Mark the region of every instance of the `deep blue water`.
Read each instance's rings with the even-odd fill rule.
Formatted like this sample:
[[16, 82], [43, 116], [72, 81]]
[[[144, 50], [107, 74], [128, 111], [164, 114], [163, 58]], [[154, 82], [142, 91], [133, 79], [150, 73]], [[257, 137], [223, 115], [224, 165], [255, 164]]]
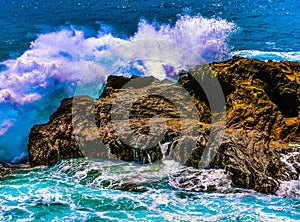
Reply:
[[23, 52], [28, 49], [30, 42], [36, 39], [37, 35], [73, 25], [87, 31], [86, 36], [95, 35], [99, 29], [107, 25], [114, 34], [121, 36], [130, 36], [137, 31], [137, 23], [143, 18], [149, 21], [157, 21], [163, 23], [173, 23], [178, 19], [178, 15], [183, 14], [187, 12], [194, 15], [199, 13], [205, 17], [209, 18], [213, 17], [225, 19], [230, 22], [234, 22], [240, 29], [238, 33], [229, 39], [230, 45], [234, 51], [239, 50], [259, 50], [263, 51], [300, 52], [300, 28], [299, 24], [300, 18], [300, 4], [298, 0], [257, 0], [253, 1], [247, 0], [234, 0], [230, 1], [220, 0], [209, 0], [193, 1], [171, 0], [166, 1], [152, 0], [125, 0], [111, 1], [103, 0], [99, 1], [95, 0], [44, 1], [40, 0], [18, 0], [12, 1], [4, 0], [0, 2], [1, 12], [0, 22], [2, 29], [0, 39], [0, 60], [18, 56]]
[[[159, 78], [171, 77], [200, 63], [224, 60], [236, 54], [252, 58], [282, 60], [300, 61], [300, 1], [296, 0], [234, 0], [230, 1], [216, 0], [189, 1], [177, 0], [169, 1], [147, 0], [68, 0], [64, 1], [20, 0], [9, 1], [1, 0], [0, 25], [1, 29], [0, 44], [0, 161], [18, 162], [27, 161], [27, 140], [30, 129], [33, 125], [47, 122], [49, 117], [57, 108], [62, 98], [75, 95], [84, 95], [97, 96], [108, 75], [112, 74], [133, 75], [153, 75]], [[90, 220], [102, 218], [106, 220], [169, 221], [225, 220], [230, 221], [274, 221], [299, 220], [299, 199], [288, 198], [284, 199], [250, 193], [246, 194], [207, 194], [185, 191], [170, 182], [171, 172], [162, 165], [156, 165], [141, 167], [123, 163], [108, 162], [90, 164], [85, 169], [80, 161], [64, 162], [56, 167], [21, 171], [0, 181], [0, 221], [16, 221], [20, 219], [52, 221], [71, 221]], [[155, 188], [143, 193], [134, 193], [118, 190], [118, 186], [103, 186], [102, 181], [114, 181], [119, 185], [136, 170], [140, 172], [139, 177], [145, 179], [143, 186]], [[94, 168], [101, 172], [107, 165], [117, 171], [107, 171], [109, 175], [92, 175], [90, 181], [85, 182], [86, 169]], [[74, 167], [75, 172], [67, 173], [63, 170]], [[176, 171], [181, 167], [172, 167]]]

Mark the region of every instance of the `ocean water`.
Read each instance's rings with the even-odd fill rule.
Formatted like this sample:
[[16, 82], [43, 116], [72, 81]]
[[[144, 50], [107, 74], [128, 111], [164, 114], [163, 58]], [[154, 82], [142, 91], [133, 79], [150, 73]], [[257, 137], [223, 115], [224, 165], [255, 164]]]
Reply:
[[[100, 0], [68, 0], [64, 1], [32, 0], [2, 0], [0, 18], [1, 31], [0, 40], [0, 162], [23, 163], [27, 161], [27, 140], [30, 129], [33, 125], [47, 122], [50, 116], [57, 108], [61, 99], [75, 95], [99, 96], [99, 91], [109, 75], [152, 75], [161, 79], [166, 77], [175, 78], [178, 72], [191, 68], [198, 64], [228, 59], [234, 55], [240, 55], [251, 58], [279, 60], [300, 61], [300, 1], [296, 0], [206, 0], [196, 1], [168, 0], [164, 1], [152, 0]], [[223, 190], [234, 189], [227, 181], [214, 192], [204, 193], [195, 188], [188, 189], [176, 185], [173, 179], [177, 172], [191, 169], [185, 169], [173, 162], [166, 162], [143, 166], [120, 162], [94, 162], [87, 160], [71, 160], [64, 161], [53, 167], [44, 167], [23, 170], [5, 178], [0, 181], [0, 220], [5, 221], [83, 221], [107, 220], [152, 221], [300, 221], [300, 203], [298, 198], [282, 198], [249, 192], [226, 194]], [[209, 184], [223, 172], [207, 172]], [[293, 181], [284, 188], [293, 187], [293, 192], [299, 193], [299, 181]], [[138, 187], [136, 192], [123, 191], [134, 185]]]
[[[234, 193], [221, 193], [228, 191], [232, 185], [224, 177], [224, 173], [219, 171], [209, 172], [199, 179], [198, 170], [184, 167], [173, 161], [166, 161], [149, 165], [136, 165], [122, 162], [94, 161], [83, 159], [63, 160], [54, 167], [41, 167], [33, 169], [20, 171], [3, 179], [1, 183], [0, 202], [0, 220], [7, 221], [188, 221], [300, 221], [300, 200], [293, 198], [282, 198], [270, 195], [265, 195], [238, 190]], [[180, 188], [176, 182], [185, 178], [180, 176], [183, 171], [188, 172], [190, 178], [198, 179], [203, 187], [208, 188], [212, 184], [216, 185], [215, 191], [204, 193], [199, 192], [199, 183], [186, 185]], [[123, 191], [129, 189], [130, 188], [134, 191]], [[212, 177], [219, 182], [215, 183]]]

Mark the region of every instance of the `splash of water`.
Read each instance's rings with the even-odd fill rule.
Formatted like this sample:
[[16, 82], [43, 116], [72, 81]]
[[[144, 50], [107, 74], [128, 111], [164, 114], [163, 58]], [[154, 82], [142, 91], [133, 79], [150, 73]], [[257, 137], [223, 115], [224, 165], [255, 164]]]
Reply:
[[[40, 220], [41, 216], [48, 221], [54, 221], [59, 219], [65, 221], [73, 220], [78, 221], [84, 221], [89, 220], [93, 221], [101, 219], [119, 221], [124, 220], [131, 221], [135, 220], [142, 221], [279, 221], [299, 221], [300, 217], [299, 208], [299, 200], [292, 198], [280, 198], [270, 195], [264, 195], [257, 193], [238, 193], [222, 194], [217, 190], [227, 190], [228, 186], [226, 176], [222, 170], [198, 170], [185, 167], [174, 161], [165, 161], [151, 165], [135, 165], [131, 163], [106, 161], [98, 162], [82, 159], [63, 160], [53, 167], [41, 167], [21, 170], [1, 180], [0, 199], [0, 221], [19, 220]], [[138, 192], [126, 192], [131, 188], [139, 188]], [[205, 187], [209, 188], [209, 193], [201, 193]], [[183, 180], [184, 184], [178, 186], [178, 180]], [[220, 184], [219, 176], [225, 182]], [[217, 192], [214, 191], [216, 186]]]
[[151, 24], [145, 21], [139, 23], [138, 32], [132, 37], [125, 39], [115, 37], [110, 33], [101, 33], [96, 37], [85, 38], [84, 33], [78, 30], [63, 30], [41, 35], [34, 41], [26, 52], [17, 59], [1, 62], [0, 78], [0, 161], [8, 161], [19, 162], [22, 158], [26, 160], [27, 154], [26, 150], [27, 138], [32, 125], [47, 122], [50, 114], [54, 112], [62, 98], [78, 95], [88, 95], [94, 97], [98, 96], [100, 90], [109, 75], [153, 75], [159, 79], [176, 76], [179, 71], [188, 69], [200, 63], [222, 60], [228, 55], [228, 49], [226, 41], [235, 28], [234, 24], [218, 19], [207, 19], [200, 16], [183, 16], [176, 22], [174, 26], [168, 25]]
[[293, 175], [294, 176], [287, 174], [289, 180], [287, 181], [280, 181], [280, 185], [278, 190], [276, 192], [277, 195], [281, 197], [293, 197], [300, 198], [300, 176], [297, 177], [299, 178], [292, 178], [296, 176], [294, 175], [299, 175], [300, 163], [300, 145], [298, 144], [294, 144], [296, 145], [291, 145], [293, 148], [292, 152], [290, 152], [286, 154], [281, 156], [280, 160], [288, 167]]

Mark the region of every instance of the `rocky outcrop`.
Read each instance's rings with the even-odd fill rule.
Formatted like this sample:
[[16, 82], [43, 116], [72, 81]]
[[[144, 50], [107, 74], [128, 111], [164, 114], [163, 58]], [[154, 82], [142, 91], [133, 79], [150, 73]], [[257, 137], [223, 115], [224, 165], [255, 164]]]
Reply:
[[0, 179], [5, 176], [12, 173], [15, 169], [11, 167], [5, 166], [5, 165], [0, 163]]
[[[231, 60], [219, 63], [212, 63], [207, 66], [200, 66], [193, 69], [180, 77], [179, 82], [184, 82], [184, 85], [195, 82], [194, 79], [203, 79], [210, 70], [218, 79], [221, 85], [226, 98], [227, 114], [226, 126], [232, 128], [255, 129], [259, 131], [267, 132], [273, 139], [289, 142], [300, 142], [299, 132], [300, 86], [300, 64], [295, 62], [275, 62], [271, 61], [265, 62], [253, 59], [248, 59], [241, 57], [233, 57]], [[197, 90], [197, 84], [193, 83], [189, 87]], [[205, 98], [201, 92], [197, 94], [201, 98]], [[203, 100], [207, 103], [207, 100]]]
[[[92, 158], [117, 159], [147, 163], [159, 161], [166, 156], [190, 166], [205, 168], [215, 168], [226, 169], [234, 185], [246, 188], [250, 188], [263, 193], [275, 193], [281, 181], [299, 178], [300, 172], [299, 165], [295, 164], [300, 157], [300, 152], [294, 152], [294, 147], [288, 146], [287, 142], [299, 143], [299, 100], [299, 82], [300, 64], [290, 62], [265, 62], [239, 57], [235, 57], [228, 61], [200, 66], [180, 75], [177, 84], [168, 80], [160, 81], [152, 77], [134, 77], [130, 78], [110, 76], [100, 98], [78, 97], [64, 99], [56, 112], [50, 117], [50, 121], [46, 124], [34, 126], [30, 132], [28, 149], [31, 166], [46, 165], [52, 165], [61, 159], [86, 156]], [[207, 92], [211, 94], [219, 90], [219, 83], [224, 94], [221, 98], [215, 95], [209, 96]], [[285, 158], [290, 153], [294, 153], [294, 157]]]
[[[115, 158], [127, 161], [134, 161], [142, 163], [154, 162], [162, 159], [163, 155], [159, 144], [179, 137], [183, 125], [186, 135], [195, 135], [194, 128], [200, 128], [200, 124], [201, 114], [190, 98], [189, 94], [183, 91], [181, 86], [168, 80], [160, 81], [152, 77], [141, 78], [133, 77], [130, 85], [123, 87], [130, 80], [123, 77], [109, 76], [107, 84], [100, 98], [96, 100], [88, 97], [76, 97], [63, 100], [59, 108], [50, 118], [49, 123], [41, 125], [34, 126], [30, 132], [28, 149], [31, 166], [46, 165], [52, 165], [61, 159], [87, 156], [93, 158]], [[203, 109], [208, 109], [203, 103]], [[136, 144], [129, 144], [133, 140]], [[148, 122], [151, 121], [151, 128]], [[139, 138], [133, 139], [136, 135]]]
[[[187, 138], [178, 146], [180, 150], [171, 150], [171, 158], [181, 161], [186, 165], [198, 168], [213, 169], [226, 169], [234, 185], [239, 187], [252, 189], [259, 192], [266, 193], [275, 193], [282, 181], [298, 180], [300, 173], [300, 149], [296, 146], [291, 146], [281, 141], [271, 141], [267, 133], [255, 130], [233, 129], [231, 128], [224, 131], [217, 127], [211, 127], [209, 133], [202, 134], [197, 138]], [[197, 144], [196, 148], [191, 152], [190, 156], [186, 159], [185, 152], [190, 144]], [[209, 142], [209, 136], [212, 136], [212, 142]], [[189, 185], [194, 184], [191, 181]]]
[[[231, 177], [232, 182], [237, 186], [241, 187], [254, 189], [256, 191], [264, 193], [274, 193], [278, 188], [280, 181], [297, 180], [300, 174], [300, 168], [297, 161], [289, 160], [289, 163], [282, 161], [282, 158], [289, 153], [293, 153], [294, 147], [288, 145], [280, 142], [270, 141], [268, 136], [264, 133], [253, 130], [250, 131], [246, 130], [231, 130], [227, 130], [226, 134], [213, 159], [209, 165], [212, 168], [225, 168]], [[299, 159], [300, 157], [298, 152], [294, 157]]]

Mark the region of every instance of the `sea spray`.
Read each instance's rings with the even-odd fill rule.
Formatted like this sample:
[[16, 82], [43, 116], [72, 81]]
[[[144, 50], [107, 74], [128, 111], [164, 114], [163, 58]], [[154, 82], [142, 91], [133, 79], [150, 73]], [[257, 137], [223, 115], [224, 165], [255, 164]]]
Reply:
[[1, 62], [0, 83], [0, 161], [9, 161], [18, 162], [26, 160], [27, 156], [26, 147], [28, 134], [33, 125], [47, 122], [49, 117], [57, 108], [61, 99], [75, 95], [88, 95], [94, 97], [99, 96], [99, 91], [105, 82], [108, 75], [152, 75], [160, 79], [167, 77], [176, 77], [179, 71], [188, 69], [198, 64], [221, 60], [227, 57], [229, 51], [226, 41], [235, 28], [234, 24], [218, 19], [207, 19], [200, 16], [183, 16], [173, 26], [167, 25], [151, 24], [145, 21], [140, 21], [137, 33], [132, 37], [125, 39], [115, 37], [110, 33], [101, 32], [95, 37], [85, 38], [84, 33], [75, 29], [59, 31], [41, 35], [34, 41], [26, 52], [17, 59]]
[[284, 155], [282, 155], [280, 160], [288, 167], [293, 175], [291, 175], [287, 173], [288, 181], [280, 181], [280, 185], [278, 190], [276, 191], [276, 195], [280, 196], [281, 197], [291, 197], [300, 198], [300, 177], [296, 178], [295, 177], [295, 176], [300, 169], [300, 145], [298, 144], [294, 144], [290, 146], [294, 147], [293, 148], [292, 152], [290, 152]]

